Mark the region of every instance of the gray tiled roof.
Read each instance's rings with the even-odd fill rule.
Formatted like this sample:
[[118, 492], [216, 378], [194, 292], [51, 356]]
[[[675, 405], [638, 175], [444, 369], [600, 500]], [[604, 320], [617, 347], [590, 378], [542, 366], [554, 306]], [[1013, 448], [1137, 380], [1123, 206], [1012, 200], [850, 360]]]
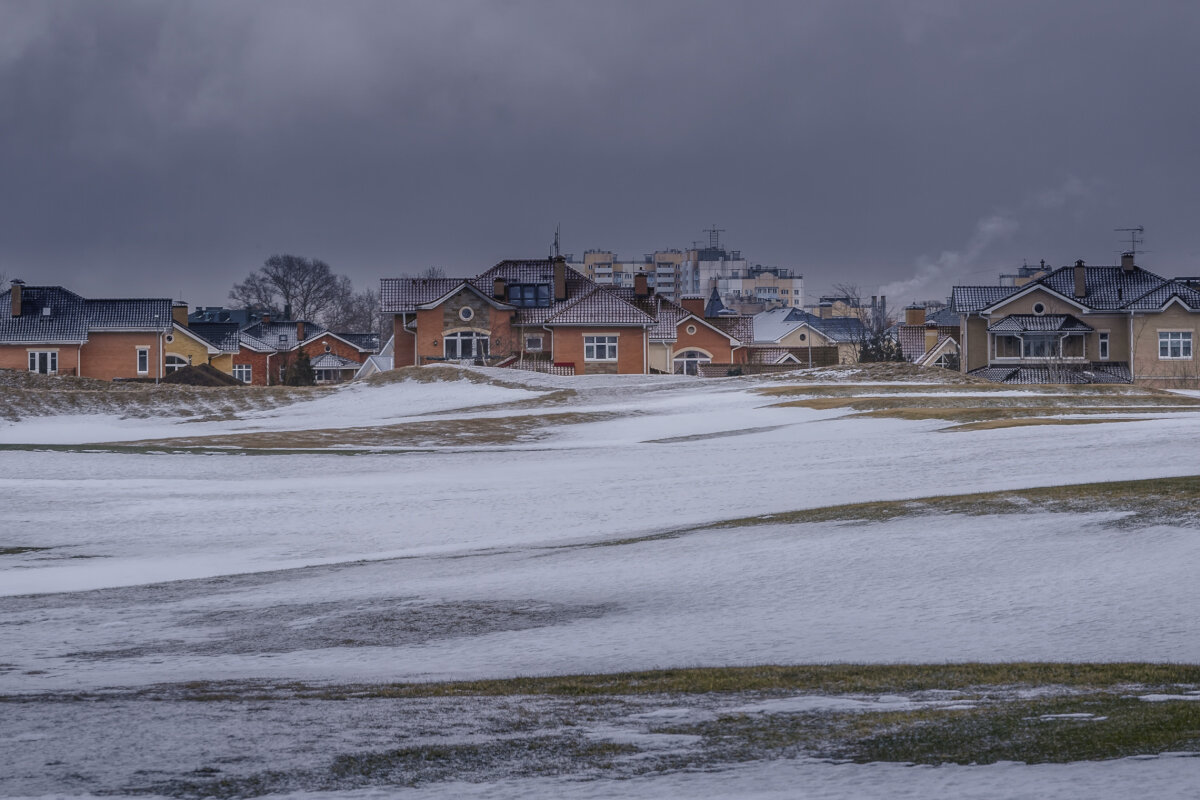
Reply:
[[[11, 317], [11, 288], [0, 296], [0, 342], [13, 343], [34, 343], [43, 342], [80, 343], [86, 341], [88, 329], [86, 311], [86, 300], [59, 286], [26, 286], [22, 288], [21, 303], [21, 313], [19, 317]], [[50, 315], [42, 314], [45, 308], [50, 308]]]
[[822, 318], [797, 308], [779, 308], [761, 312], [754, 316], [754, 341], [763, 343], [776, 342], [803, 324], [807, 324], [833, 342], [841, 343], [858, 342], [865, 338], [866, 329], [861, 320], [856, 317], [840, 317]]
[[655, 321], [650, 315], [613, 294], [597, 286], [587, 293], [573, 302], [568, 303], [545, 320], [545, 324], [553, 326], [560, 325], [587, 325], [652, 326]]
[[310, 360], [311, 365], [315, 369], [357, 369], [361, 364], [333, 353], [323, 353]]
[[463, 279], [455, 278], [418, 279], [392, 278], [382, 278], [381, 283], [381, 305], [383, 313], [393, 313], [412, 312], [420, 305], [433, 301], [467, 282]]
[[[553, 287], [553, 261], [543, 260], [509, 260], [496, 265], [471, 281], [480, 291], [491, 296], [496, 278], [503, 279], [508, 285], [519, 284], [547, 284]], [[538, 325], [543, 324], [570, 304], [592, 291], [597, 285], [568, 266], [565, 271], [566, 300], [560, 301], [552, 299], [549, 307], [520, 307], [514, 315], [514, 323], [521, 325]]]
[[1145, 310], [1157, 310], [1173, 297], [1178, 297], [1191, 308], [1200, 308], [1200, 292], [1179, 281], [1167, 279], [1139, 267], [1129, 270], [1119, 266], [1084, 266], [1084, 297], [1075, 297], [1075, 266], [1058, 268], [1042, 278], [1020, 287], [996, 286], [957, 286], [953, 288], [953, 308], [960, 313], [977, 313], [1009, 297], [1038, 286], [1046, 287], [1092, 311]]
[[239, 348], [239, 322], [214, 322], [212, 323], [189, 323], [188, 329], [223, 352], [236, 352]]
[[1080, 299], [1075, 297], [1074, 267], [1062, 267], [1029, 285], [1044, 285], [1092, 310], [1114, 310], [1122, 308], [1128, 303], [1165, 283], [1166, 279], [1139, 268], [1127, 272], [1119, 266], [1084, 266], [1086, 295]]
[[1065, 365], [1043, 366], [1030, 365], [1014, 366], [991, 366], [972, 370], [969, 375], [998, 383], [1013, 384], [1049, 384], [1132, 383], [1132, 378], [1128, 366], [1123, 362], [1093, 362], [1085, 365]]
[[1012, 314], [987, 327], [988, 332], [1012, 333], [1031, 332], [1089, 332], [1094, 329], [1071, 315], [1054, 315]]
[[897, 327], [896, 338], [900, 346], [905, 359], [909, 361], [915, 361], [926, 353], [926, 333], [924, 325], [914, 325], [902, 324]]
[[[299, 321], [277, 321], [269, 323], [257, 323], [244, 329], [242, 333], [263, 343], [273, 350], [290, 350], [302, 341], [297, 338]], [[304, 321], [304, 342], [328, 332], [324, 327], [315, 323]]]
[[59, 286], [22, 286], [21, 313], [19, 317], [11, 317], [11, 287], [0, 296], [0, 342], [23, 343], [79, 343], [87, 341], [89, 331], [139, 330], [146, 331], [165, 331], [172, 325], [172, 301], [168, 299], [116, 299], [88, 300]]
[[93, 330], [162, 330], [170, 327], [172, 323], [172, 301], [168, 299], [89, 299], [85, 301], [89, 328]]
[[276, 350], [276, 346], [267, 343], [247, 333], [244, 330], [239, 332], [239, 345], [260, 352], [272, 352]]
[[653, 319], [654, 323], [649, 330], [649, 340], [659, 342], [675, 341], [677, 337], [677, 323], [689, 313], [679, 305], [660, 295], [656, 294], [638, 297], [632, 287], [601, 286], [601, 288], [642, 311]]
[[1136, 310], [1158, 310], [1176, 297], [1191, 309], [1200, 309], [1200, 292], [1189, 286], [1178, 281], [1173, 280], [1164, 283], [1147, 293], [1127, 304], [1128, 308]]
[[976, 313], [1015, 293], [1022, 289], [1008, 286], [955, 286], [952, 290], [952, 306], [957, 313]]
[[743, 345], [749, 345], [754, 339], [753, 317], [745, 315], [706, 318], [705, 322], [722, 331]]
[[931, 314], [927, 314], [926, 319], [927, 324], [931, 322], [941, 327], [951, 327], [958, 328], [960, 324], [960, 316], [956, 309], [951, 305], [947, 305]]

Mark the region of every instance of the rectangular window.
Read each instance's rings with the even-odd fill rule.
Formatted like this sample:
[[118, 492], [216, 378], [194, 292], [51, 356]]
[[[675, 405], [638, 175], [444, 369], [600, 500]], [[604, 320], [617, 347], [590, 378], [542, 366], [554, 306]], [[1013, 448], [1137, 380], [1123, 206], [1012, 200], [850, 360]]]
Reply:
[[585, 361], [617, 361], [617, 335], [607, 336], [584, 336], [585, 350]]
[[1101, 360], [1109, 360], [1109, 339], [1110, 335], [1108, 331], [1103, 331], [1098, 334], [1098, 358]]
[[29, 371], [44, 374], [57, 374], [58, 366], [57, 361], [58, 351], [29, 351], [28, 356], [28, 361]]
[[1192, 359], [1192, 331], [1159, 331], [1159, 359]]
[[233, 364], [233, 377], [247, 384], [251, 383], [252, 379], [252, 366], [249, 364]]
[[1023, 346], [1022, 354], [1024, 358], [1051, 358], [1059, 356], [1058, 337], [1053, 335], [1027, 335], [1022, 338]]
[[1003, 335], [997, 335], [995, 338], [995, 358], [1019, 358], [1021, 354], [1021, 349], [1020, 340], [1017, 336]]
[[286, 364], [281, 364], [279, 367], [279, 383], [284, 383], [286, 374]]
[[508, 287], [508, 302], [519, 307], [548, 307], [550, 303], [550, 284], [515, 284]]
[[140, 375], [148, 374], [149, 370], [149, 348], [139, 347], [137, 350], [137, 373]]
[[531, 352], [541, 352], [543, 349], [543, 337], [537, 336], [526, 337], [525, 344], [525, 350]]

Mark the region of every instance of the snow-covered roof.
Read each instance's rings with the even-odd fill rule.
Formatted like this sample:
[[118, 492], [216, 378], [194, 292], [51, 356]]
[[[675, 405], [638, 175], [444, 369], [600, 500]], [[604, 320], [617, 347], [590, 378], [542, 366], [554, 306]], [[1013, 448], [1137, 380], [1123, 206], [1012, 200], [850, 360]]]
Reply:
[[1071, 315], [1058, 315], [1012, 314], [987, 327], [988, 332], [1009, 333], [1036, 332], [1051, 332], [1078, 333], [1089, 332], [1094, 329]]
[[22, 286], [20, 316], [11, 316], [12, 287], [0, 296], [0, 343], [35, 343], [39, 342], [78, 343], [87, 341], [89, 331], [118, 331], [122, 330], [161, 331], [169, 330], [173, 323], [171, 300], [158, 298], [100, 299], [86, 299], [60, 286]]

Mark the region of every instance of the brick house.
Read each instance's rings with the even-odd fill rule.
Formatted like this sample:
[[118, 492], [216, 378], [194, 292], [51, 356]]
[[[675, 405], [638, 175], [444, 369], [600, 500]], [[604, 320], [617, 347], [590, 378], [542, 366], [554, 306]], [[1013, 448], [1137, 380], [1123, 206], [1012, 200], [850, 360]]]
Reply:
[[173, 302], [169, 299], [86, 299], [60, 286], [26, 286], [23, 281], [15, 280], [0, 299], [0, 367], [49, 374], [72, 375], [110, 380], [124, 378], [158, 378], [163, 376], [165, 367], [164, 353], [173, 338]]
[[393, 316], [394, 367], [466, 361], [504, 366], [566, 371], [571, 374], [645, 374], [650, 372], [691, 371], [699, 359], [737, 361], [742, 343], [729, 329], [734, 323], [710, 320], [653, 292], [640, 274], [632, 288], [602, 287], [567, 266], [564, 259], [504, 261], [473, 279], [382, 279], [381, 286], [382, 311]]
[[896, 337], [905, 359], [920, 366], [956, 367], [959, 359], [958, 339], [959, 335], [959, 316], [950, 304], [931, 313], [923, 306], [914, 304], [906, 307], [904, 322], [896, 326]]
[[247, 384], [263, 386], [282, 384], [287, 367], [301, 350], [308, 355], [318, 384], [340, 383], [351, 379], [370, 355], [379, 350], [379, 336], [371, 333], [335, 333], [315, 323], [299, 320], [273, 320], [267, 313], [260, 321], [239, 330], [237, 334], [238, 348], [231, 358], [229, 374]]

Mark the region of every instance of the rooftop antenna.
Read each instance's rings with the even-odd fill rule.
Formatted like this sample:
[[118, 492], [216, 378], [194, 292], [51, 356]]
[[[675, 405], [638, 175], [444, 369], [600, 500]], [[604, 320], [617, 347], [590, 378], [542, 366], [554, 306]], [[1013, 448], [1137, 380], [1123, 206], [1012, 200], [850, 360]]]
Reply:
[[557, 260], [560, 256], [560, 231], [561, 223], [555, 225], [556, 226], [553, 244], [553, 258]]
[[720, 233], [724, 232], [724, 229], [717, 229], [714, 222], [712, 227], [704, 230], [708, 234], [709, 246], [710, 249], [720, 249], [720, 242], [719, 244]]
[[1123, 228], [1113, 229], [1117, 232], [1126, 232], [1130, 234], [1129, 240], [1131, 244], [1126, 252], [1136, 255], [1139, 253], [1145, 253], [1146, 251], [1138, 249], [1138, 245], [1144, 244], [1144, 227], [1140, 225], [1132, 228]]

